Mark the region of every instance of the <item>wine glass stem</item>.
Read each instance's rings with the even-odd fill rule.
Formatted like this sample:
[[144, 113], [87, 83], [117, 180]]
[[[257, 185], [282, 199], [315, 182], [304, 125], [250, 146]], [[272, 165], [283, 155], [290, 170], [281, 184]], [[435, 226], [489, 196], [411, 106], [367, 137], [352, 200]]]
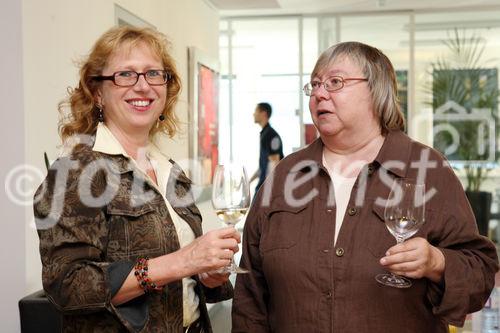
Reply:
[[236, 265], [235, 266], [234, 256], [235, 255], [233, 255], [230, 260], [230, 264], [229, 264], [228, 268], [234, 269]]
[[[396, 236], [395, 239], [396, 237], [397, 244], [402, 244], [400, 243], [404, 242], [405, 238], [404, 237], [400, 237]], [[393, 273], [391, 271], [390, 274], [394, 280], [396, 280], [400, 279], [400, 276]]]
[[[226, 267], [229, 268], [227, 269], [234, 270], [236, 266], [234, 259], [234, 253], [233, 253], [232, 257], [231, 257], [229, 265]], [[229, 226], [234, 228], [235, 230], [236, 228], [236, 223], [232, 224], [226, 224]], [[239, 223], [239, 220], [238, 221]]]

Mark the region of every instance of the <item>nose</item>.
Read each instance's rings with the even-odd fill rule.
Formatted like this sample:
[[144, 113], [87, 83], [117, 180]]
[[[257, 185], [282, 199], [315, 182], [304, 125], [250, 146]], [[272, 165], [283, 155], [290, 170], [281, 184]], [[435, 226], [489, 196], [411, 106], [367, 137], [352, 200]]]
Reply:
[[143, 90], [147, 90], [150, 89], [150, 85], [149, 84], [146, 80], [145, 78], [145, 74], [140, 74], [138, 78], [138, 80], [134, 86], [134, 90], [139, 90], [139, 91]]
[[319, 99], [327, 99], [331, 97], [330, 93], [326, 90], [324, 84], [321, 84], [317, 89], [313, 91], [312, 95]]

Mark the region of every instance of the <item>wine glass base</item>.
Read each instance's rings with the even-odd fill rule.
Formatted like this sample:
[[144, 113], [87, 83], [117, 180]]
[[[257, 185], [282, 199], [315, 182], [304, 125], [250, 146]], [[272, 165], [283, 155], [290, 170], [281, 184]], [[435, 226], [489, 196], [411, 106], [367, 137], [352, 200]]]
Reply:
[[375, 278], [377, 282], [384, 285], [397, 288], [407, 288], [411, 287], [412, 284], [410, 280], [404, 277], [391, 274], [378, 274]]
[[233, 264], [231, 265], [217, 269], [216, 272], [222, 274], [245, 274], [250, 272], [249, 270], [245, 269], [235, 265], [236, 264]]
[[240, 274], [245, 274], [250, 272], [250, 271], [237, 266], [226, 266], [228, 267], [224, 267], [218, 270], [219, 273]]
[[218, 269], [215, 272], [222, 274], [243, 274], [248, 273], [251, 271], [237, 266], [235, 262], [234, 263], [234, 258], [235, 257], [231, 258], [230, 263], [229, 265]]
[[246, 269], [242, 268], [238, 266], [237, 266], [233, 268], [231, 273], [239, 274], [243, 274], [250, 273], [250, 271]]

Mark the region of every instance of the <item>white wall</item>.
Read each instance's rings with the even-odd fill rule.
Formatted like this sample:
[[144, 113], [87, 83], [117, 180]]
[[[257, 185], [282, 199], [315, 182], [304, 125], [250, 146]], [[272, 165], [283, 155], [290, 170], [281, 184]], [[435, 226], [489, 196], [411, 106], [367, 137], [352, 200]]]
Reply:
[[[24, 163], [24, 116], [23, 112], [22, 39], [22, 10], [21, 3], [17, 0], [3, 0], [0, 6], [0, 40], [1, 50], [0, 72], [2, 76], [0, 83], [0, 99], [2, 103], [0, 117], [2, 127], [0, 131], [1, 149], [0, 177], [5, 181], [8, 174]], [[0, 191], [1, 228], [0, 241], [0, 258], [3, 272], [0, 276], [0, 332], [14, 332], [19, 331], [19, 317], [17, 309], [17, 302], [25, 293], [25, 269], [24, 265], [25, 249], [24, 207], [13, 202], [5, 191]]]
[[[9, 142], [20, 144], [25, 151], [23, 157], [27, 164], [34, 166], [45, 176], [43, 154], [45, 150], [52, 160], [58, 156], [57, 146], [61, 143], [57, 133], [58, 112], [57, 103], [65, 97], [67, 86], [76, 86], [78, 71], [75, 62], [85, 56], [96, 39], [106, 30], [115, 24], [115, 3], [151, 24], [167, 35], [172, 43], [172, 52], [182, 78], [183, 88], [176, 111], [184, 125], [184, 134], [162, 145], [174, 159], [183, 159], [188, 157], [187, 131], [188, 109], [188, 46], [195, 46], [211, 57], [218, 58], [218, 31], [219, 17], [217, 12], [203, 0], [185, 0], [181, 1], [161, 0], [146, 0], [142, 1], [128, 0], [48, 0], [44, 1], [32, 0], [23, 0], [22, 5], [22, 39], [21, 35], [21, 9], [19, 4], [18, 15], [2, 3], [0, 12], [2, 17], [1, 23], [12, 22], [13, 28], [2, 29], [2, 43], [4, 39], [4, 32], [18, 31], [17, 47], [23, 47], [23, 53], [19, 50], [16, 59], [21, 59], [24, 67], [24, 86], [21, 90], [22, 79], [21, 72], [11, 76], [2, 71], [5, 75], [3, 82], [8, 78], [11, 86], [13, 77], [17, 79], [18, 86], [13, 96], [6, 88], [1, 91], [10, 95], [2, 98], [3, 105], [8, 107], [12, 103], [12, 108], [6, 115], [10, 118], [12, 113], [17, 112], [16, 116], [22, 125], [17, 127], [16, 137]], [[26, 294], [41, 288], [41, 266], [38, 251], [38, 239], [33, 224], [33, 217], [31, 205], [21, 209], [25, 214], [24, 235], [26, 241], [16, 245], [19, 252], [25, 251], [27, 256], [20, 255], [17, 264], [22, 275], [21, 281], [27, 285], [22, 293]], [[7, 240], [10, 236], [3, 233], [1, 243], [13, 244], [14, 240]], [[28, 185], [34, 189], [41, 181], [39, 176]], [[17, 321], [17, 317], [10, 317], [9, 321]], [[2, 147], [3, 156], [9, 152]], [[16, 0], [8, 1], [14, 7]], [[21, 112], [23, 101], [25, 113]], [[24, 91], [24, 101], [20, 96]], [[21, 219], [15, 219], [18, 224]], [[8, 124], [7, 120], [2, 124]]]

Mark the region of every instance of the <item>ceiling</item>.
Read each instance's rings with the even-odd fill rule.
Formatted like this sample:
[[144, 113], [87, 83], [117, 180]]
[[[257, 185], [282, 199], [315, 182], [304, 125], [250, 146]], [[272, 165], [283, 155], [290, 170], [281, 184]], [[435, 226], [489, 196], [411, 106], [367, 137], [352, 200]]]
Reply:
[[218, 9], [221, 16], [249, 16], [272, 15], [311, 14], [322, 14], [385, 11], [416, 10], [430, 10], [434, 9], [461, 8], [500, 6], [500, 0], [206, 0], [211, 3]]

